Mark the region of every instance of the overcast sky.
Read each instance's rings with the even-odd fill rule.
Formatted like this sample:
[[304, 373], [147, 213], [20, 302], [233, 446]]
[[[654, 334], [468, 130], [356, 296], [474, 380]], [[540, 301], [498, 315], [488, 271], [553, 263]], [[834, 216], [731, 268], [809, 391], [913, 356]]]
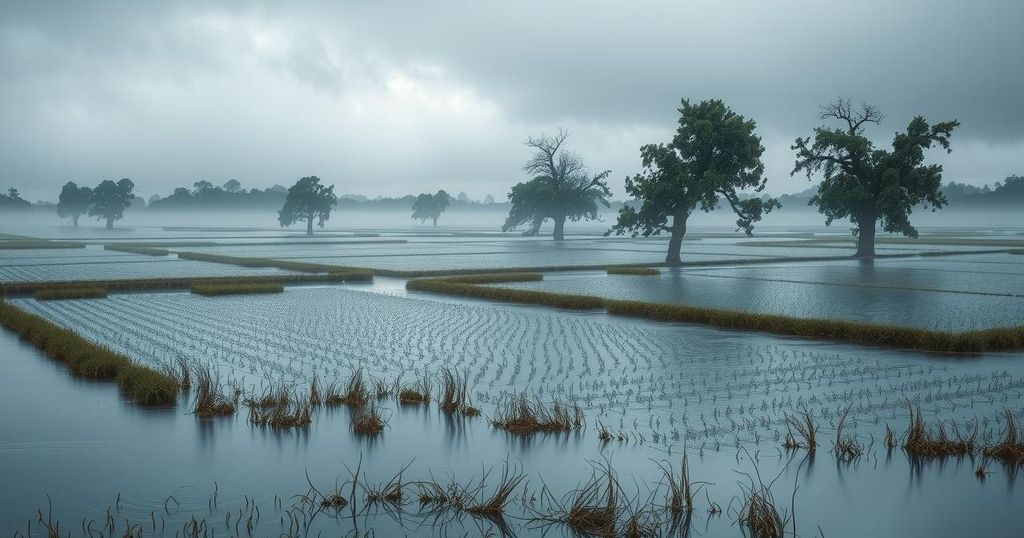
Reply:
[[811, 134], [819, 105], [839, 95], [880, 105], [889, 117], [870, 133], [884, 144], [917, 113], [932, 121], [960, 119], [951, 155], [933, 154], [945, 167], [945, 180], [990, 183], [1024, 170], [1024, 1], [773, 1], [485, 2], [388, 2], [378, 0], [340, 5], [282, 2], [259, 5], [154, 2], [53, 4], [48, 2], [4, 3], [0, 17], [0, 187], [17, 186], [30, 199], [53, 199], [66, 180], [92, 185], [103, 179], [132, 178], [146, 197], [203, 179], [219, 184], [236, 177], [248, 188], [291, 183], [303, 175], [318, 175], [341, 192], [389, 196], [441, 189], [503, 199], [511, 184], [525, 179], [520, 167], [530, 153], [521, 143], [525, 136], [567, 127], [571, 144], [594, 170], [612, 169], [614, 197], [623, 199], [622, 178], [639, 170], [638, 146], [671, 138], [680, 98], [721, 98], [737, 112], [757, 121], [771, 193], [796, 192], [809, 186], [805, 177], [790, 177], [793, 138]]

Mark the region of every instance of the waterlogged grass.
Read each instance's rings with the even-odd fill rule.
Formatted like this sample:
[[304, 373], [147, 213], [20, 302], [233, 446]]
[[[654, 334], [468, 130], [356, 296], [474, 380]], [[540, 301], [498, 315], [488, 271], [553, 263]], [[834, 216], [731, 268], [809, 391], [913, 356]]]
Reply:
[[107, 289], [103, 287], [79, 287], [67, 287], [45, 288], [37, 290], [33, 295], [35, 299], [40, 301], [53, 300], [97, 299], [107, 297]]
[[[963, 332], [942, 332], [891, 325], [871, 324], [839, 320], [806, 318], [684, 305], [606, 299], [602, 297], [485, 286], [480, 283], [517, 282], [524, 274], [515, 272], [505, 281], [501, 275], [485, 275], [474, 277], [415, 279], [407, 282], [406, 289], [414, 291], [423, 291], [506, 302], [534, 304], [571, 309], [605, 309], [609, 314], [654, 320], [705, 324], [725, 329], [754, 330], [783, 335], [938, 352], [976, 352], [1010, 350], [1024, 348], [1024, 325]], [[538, 280], [531, 275], [529, 280]]]
[[110, 291], [130, 291], [190, 289], [194, 286], [242, 286], [275, 285], [307, 283], [335, 283], [372, 281], [373, 275], [370, 271], [357, 270], [345, 272], [339, 272], [324, 274], [295, 274], [229, 277], [194, 277], [114, 280], [41, 282], [23, 282], [3, 284], [0, 288], [2, 294], [11, 296], [36, 294], [39, 290], [54, 289], [104, 288]]
[[368, 279], [372, 278], [372, 272], [365, 269], [341, 266], [273, 259], [269, 258], [240, 257], [194, 252], [178, 252], [178, 258], [189, 260], [228, 264], [251, 268], [275, 268], [292, 271], [311, 273], [329, 273], [336, 274], [341, 273], [351, 275], [363, 274]]
[[0, 241], [0, 250], [21, 249], [83, 249], [87, 246], [83, 243], [63, 241], [57, 241], [29, 238], [23, 239], [13, 239]]
[[606, 272], [612, 275], [624, 275], [647, 276], [656, 276], [662, 274], [659, 269], [651, 267], [609, 267]]
[[281, 284], [269, 283], [253, 283], [249, 284], [193, 284], [191, 288], [191, 293], [209, 297], [213, 296], [234, 295], [263, 294], [281, 293], [285, 290]]
[[26, 312], [4, 301], [0, 301], [0, 325], [17, 334], [24, 340], [31, 343], [51, 358], [66, 363], [73, 374], [87, 378], [116, 381], [122, 393], [138, 403], [148, 405], [168, 405], [176, 402], [179, 390], [179, 382], [166, 374], [135, 363], [127, 357], [86, 340], [71, 330], [63, 329], [46, 319]]
[[168, 256], [171, 252], [163, 248], [158, 248], [146, 246], [138, 246], [115, 244], [108, 244], [104, 246], [104, 250], [128, 253], [152, 256]]

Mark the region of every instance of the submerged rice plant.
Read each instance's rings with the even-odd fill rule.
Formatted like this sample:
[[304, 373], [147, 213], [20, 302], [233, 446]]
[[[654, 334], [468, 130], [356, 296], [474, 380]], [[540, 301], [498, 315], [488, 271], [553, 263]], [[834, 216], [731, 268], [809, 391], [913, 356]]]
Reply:
[[920, 409], [908, 401], [909, 418], [909, 425], [903, 437], [903, 447], [907, 454], [916, 458], [942, 458], [952, 456], [967, 456], [973, 454], [975, 450], [977, 431], [976, 425], [965, 435], [961, 435], [954, 426], [954, 439], [946, 433], [944, 424], [940, 423], [936, 428], [930, 428], [925, 423]]

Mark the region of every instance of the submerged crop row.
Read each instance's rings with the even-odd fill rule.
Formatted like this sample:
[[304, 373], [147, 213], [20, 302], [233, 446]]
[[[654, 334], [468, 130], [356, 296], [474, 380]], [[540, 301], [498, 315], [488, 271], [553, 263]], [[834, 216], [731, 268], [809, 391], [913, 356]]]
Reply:
[[115, 380], [123, 393], [137, 403], [149, 405], [163, 405], [176, 403], [179, 387], [176, 380], [163, 373], [133, 362], [130, 358], [93, 343], [70, 330], [61, 328], [45, 318], [28, 313], [0, 299], [0, 325], [15, 333], [38, 348], [49, 357], [67, 364], [73, 374], [87, 378], [107, 380]]
[[[406, 289], [508, 302], [525, 303], [573, 309], [605, 309], [610, 314], [655, 320], [706, 324], [720, 328], [754, 330], [784, 335], [938, 352], [976, 352], [1019, 349], [1024, 348], [1024, 325], [1020, 326], [961, 332], [943, 332], [889, 325], [870, 324], [839, 320], [806, 318], [686, 305], [607, 299], [596, 296], [494, 287], [481, 284], [523, 281], [521, 273], [514, 273], [505, 278], [500, 274], [483, 277], [433, 278], [409, 280]], [[531, 280], [540, 280], [539, 275], [531, 275]]]

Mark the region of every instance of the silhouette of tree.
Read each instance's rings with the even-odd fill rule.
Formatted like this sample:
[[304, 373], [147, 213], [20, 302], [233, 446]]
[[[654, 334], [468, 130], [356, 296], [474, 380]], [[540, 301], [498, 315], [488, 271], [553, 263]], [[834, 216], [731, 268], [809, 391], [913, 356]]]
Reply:
[[313, 222], [317, 221], [318, 226], [322, 228], [330, 216], [330, 212], [337, 202], [334, 192], [334, 186], [326, 187], [320, 184], [320, 179], [314, 175], [302, 178], [289, 189], [283, 208], [279, 212], [279, 222], [282, 227], [289, 226], [294, 223], [303, 220], [307, 222], [307, 235], [313, 235]]

